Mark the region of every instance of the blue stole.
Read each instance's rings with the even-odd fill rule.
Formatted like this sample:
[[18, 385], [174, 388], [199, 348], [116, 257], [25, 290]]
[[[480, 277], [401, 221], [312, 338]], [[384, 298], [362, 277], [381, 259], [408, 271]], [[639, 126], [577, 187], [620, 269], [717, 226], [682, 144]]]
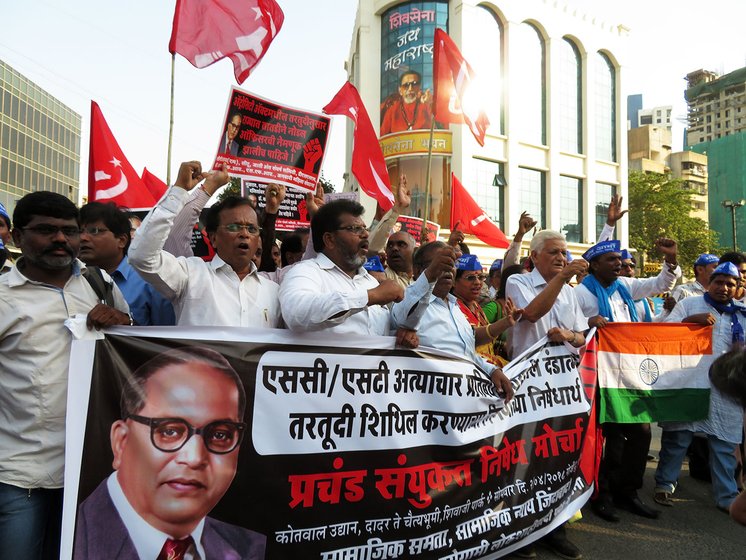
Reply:
[[703, 296], [706, 303], [715, 308], [718, 312], [730, 315], [731, 321], [732, 343], [744, 343], [744, 331], [738, 320], [737, 313], [740, 313], [746, 317], [746, 308], [735, 304], [732, 301], [728, 304], [717, 302], [706, 292]]
[[610, 298], [617, 290], [628, 308], [630, 316], [632, 322], [639, 322], [635, 304], [629, 292], [623, 284], [618, 280], [614, 281], [611, 285], [605, 288], [598, 281], [592, 274], [588, 274], [581, 283], [598, 299], [599, 315], [604, 317], [613, 322], [615, 321], [610, 304]]

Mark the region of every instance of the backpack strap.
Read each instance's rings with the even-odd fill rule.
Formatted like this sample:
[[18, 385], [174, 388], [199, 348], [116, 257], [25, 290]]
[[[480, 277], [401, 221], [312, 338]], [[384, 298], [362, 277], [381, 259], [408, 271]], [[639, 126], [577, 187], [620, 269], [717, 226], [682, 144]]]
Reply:
[[96, 294], [100, 302], [112, 307], [114, 307], [113, 287], [111, 283], [106, 281], [103, 276], [101, 269], [95, 266], [86, 266], [82, 273]]

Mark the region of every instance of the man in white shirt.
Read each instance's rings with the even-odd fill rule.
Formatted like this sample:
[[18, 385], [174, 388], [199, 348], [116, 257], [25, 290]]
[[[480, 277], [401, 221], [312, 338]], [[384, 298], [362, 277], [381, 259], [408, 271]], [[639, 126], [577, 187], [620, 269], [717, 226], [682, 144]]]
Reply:
[[362, 218], [364, 210], [360, 204], [349, 200], [338, 200], [324, 205], [314, 216], [311, 225], [313, 248], [318, 254], [315, 258], [297, 262], [285, 276], [280, 287], [280, 298], [283, 318], [288, 328], [294, 331], [325, 331], [337, 333], [351, 333], [367, 335], [388, 335], [391, 329], [390, 314], [387, 304], [403, 301], [404, 290], [397, 282], [390, 280], [377, 281], [364, 269], [368, 247], [368, 232]]
[[[65, 441], [65, 425], [68, 372], [72, 335], [63, 323], [76, 315], [86, 315], [89, 328], [131, 324], [128, 307], [120, 291], [104, 272], [101, 277], [102, 294], [97, 293], [84, 275], [93, 271], [77, 258], [80, 244], [80, 230], [78, 210], [70, 200], [56, 193], [37, 191], [23, 197], [15, 207], [13, 237], [22, 254], [14, 268], [0, 276], [0, 354], [2, 361], [0, 380], [0, 558], [46, 559], [59, 557]], [[115, 308], [101, 303], [108, 285]]]
[[172, 560], [205, 560], [210, 557], [261, 560], [265, 557], [266, 536], [207, 516], [231, 485], [236, 473], [240, 444], [247, 425], [243, 422], [246, 400], [245, 390], [238, 375], [222, 355], [205, 347], [182, 347], [159, 354], [141, 366], [125, 380], [122, 397], [122, 417], [111, 426], [111, 437], [114, 471], [80, 505], [77, 518], [74, 559], [115, 558], [122, 560], [165, 558]]
[[[578, 299], [590, 325], [602, 328], [609, 322], [642, 322], [644, 318], [639, 315], [634, 301], [671, 290], [681, 272], [677, 262], [677, 244], [671, 239], [660, 239], [655, 243], [665, 260], [660, 274], [656, 277], [642, 279], [621, 277], [621, 254], [619, 241], [606, 241], [598, 243], [585, 252], [584, 257], [589, 263], [589, 274], [576, 289]], [[638, 491], [642, 486], [651, 438], [650, 423], [622, 424], [608, 422], [602, 425], [606, 442], [599, 477], [600, 496], [592, 504], [596, 513], [607, 521], [618, 522], [619, 518], [612, 503], [642, 517], [657, 519], [659, 512], [645, 504], [638, 495]]]
[[[523, 310], [522, 318], [512, 327], [512, 357], [517, 357], [545, 336], [555, 342], [566, 342], [576, 348], [585, 345], [584, 331], [589, 326], [579, 305], [574, 290], [567, 284], [574, 276], [585, 273], [588, 264], [582, 259], [575, 259], [567, 264], [567, 242], [561, 233], [544, 229], [532, 237], [529, 254], [535, 268], [528, 274], [513, 274], [507, 281], [506, 296], [512, 299], [516, 307]], [[542, 542], [562, 558], [579, 559], [582, 555], [578, 547], [567, 539], [564, 524], [542, 538]], [[534, 558], [535, 554], [533, 545], [518, 550], [515, 555], [524, 558]]]
[[206, 220], [206, 228], [210, 241], [216, 252], [215, 258], [208, 263], [197, 257], [176, 257], [162, 249], [175, 219], [189, 198], [189, 191], [204, 179], [219, 184], [225, 184], [229, 179], [225, 170], [203, 173], [200, 162], [193, 161], [181, 164], [176, 181], [143, 222], [130, 247], [129, 262], [139, 273], [173, 304], [178, 325], [207, 326], [227, 326], [273, 328], [280, 325], [280, 311], [277, 284], [260, 276], [252, 260], [259, 242], [260, 231], [256, 213], [248, 199], [239, 197], [229, 197], [211, 207]]

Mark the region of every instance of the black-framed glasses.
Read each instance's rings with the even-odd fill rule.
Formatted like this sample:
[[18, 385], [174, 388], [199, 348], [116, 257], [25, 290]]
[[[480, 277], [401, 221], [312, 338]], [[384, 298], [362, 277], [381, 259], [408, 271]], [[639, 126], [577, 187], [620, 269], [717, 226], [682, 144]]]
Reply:
[[633, 263], [624, 263], [624, 261], [621, 265], [621, 268], [626, 268], [635, 269], [636, 267], [637, 266]]
[[400, 84], [403, 89], [407, 89], [411, 87], [418, 87], [420, 84], [420, 82], [415, 80], [416, 81], [411, 81]]
[[180, 450], [194, 434], [202, 436], [204, 444], [208, 451], [215, 454], [227, 454], [234, 450], [241, 442], [247, 426], [242, 422], [235, 422], [224, 420], [211, 422], [199, 428], [194, 427], [185, 420], [180, 418], [154, 418], [136, 415], [130, 415], [126, 418], [150, 427], [150, 436], [151, 442], [155, 448], [161, 451], [170, 453]]
[[337, 228], [337, 231], [346, 231], [354, 234], [355, 235], [359, 236], [363, 235], [363, 233], [367, 232], [367, 228], [364, 226], [344, 226]]
[[221, 226], [230, 233], [238, 233], [244, 230], [250, 235], [254, 236], [258, 236], [261, 232], [261, 228], [254, 224], [231, 223]]
[[112, 230], [102, 227], [84, 227], [80, 229], [80, 234], [87, 234], [93, 236], [97, 236], [101, 234]]
[[25, 231], [31, 231], [39, 235], [51, 237], [57, 235], [58, 232], [62, 232], [63, 235], [68, 238], [78, 237], [81, 232], [80, 228], [76, 226], [57, 226], [50, 224], [41, 223], [34, 226], [29, 226], [20, 228]]

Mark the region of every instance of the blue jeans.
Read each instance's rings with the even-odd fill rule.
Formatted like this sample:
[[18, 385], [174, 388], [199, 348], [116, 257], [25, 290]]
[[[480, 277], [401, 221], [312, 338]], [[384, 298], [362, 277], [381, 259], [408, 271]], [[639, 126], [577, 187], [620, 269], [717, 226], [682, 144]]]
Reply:
[[[734, 454], [735, 444], [729, 443], [707, 434], [708, 445], [710, 451], [709, 464], [712, 480], [712, 488], [716, 505], [721, 508], [728, 508], [738, 494], [735, 478], [736, 459]], [[675, 431], [663, 430], [661, 440], [660, 460], [655, 473], [656, 490], [660, 490], [672, 493], [675, 489], [683, 461], [695, 433], [687, 430], [679, 430]]]
[[0, 560], [34, 560], [59, 559], [59, 554], [63, 489], [34, 489], [30, 490], [0, 483]]

